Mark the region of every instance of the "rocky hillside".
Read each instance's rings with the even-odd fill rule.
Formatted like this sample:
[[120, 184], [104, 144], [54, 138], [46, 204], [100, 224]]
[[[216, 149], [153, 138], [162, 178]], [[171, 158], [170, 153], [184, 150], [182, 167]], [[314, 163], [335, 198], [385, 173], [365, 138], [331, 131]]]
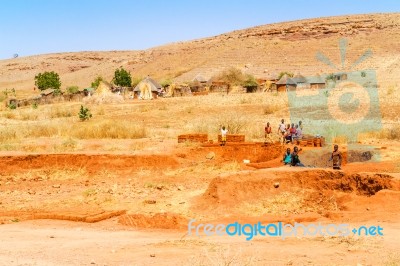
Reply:
[[[400, 13], [380, 14], [345, 16], [312, 19], [265, 25], [236, 31], [212, 37], [185, 42], [174, 43], [141, 51], [80, 52], [39, 55], [0, 61], [0, 89], [15, 88], [19, 91], [32, 91], [34, 84], [33, 78], [37, 73], [45, 71], [57, 71], [61, 76], [63, 87], [74, 85], [88, 87], [95, 76], [101, 75], [110, 80], [115, 69], [121, 66], [131, 71], [132, 75], [137, 77], [150, 75], [157, 79], [171, 78], [177, 81], [191, 81], [198, 73], [207, 78], [230, 66], [237, 67], [248, 73], [261, 77], [273, 76], [282, 71], [289, 71], [306, 75], [365, 69], [376, 69], [381, 86], [392, 86], [400, 81]], [[339, 41], [342, 37], [347, 39], [346, 59], [343, 69], [340, 58]], [[349, 68], [366, 50], [372, 50], [372, 56], [356, 67]], [[337, 70], [316, 59], [317, 52], [322, 52], [337, 68]]]

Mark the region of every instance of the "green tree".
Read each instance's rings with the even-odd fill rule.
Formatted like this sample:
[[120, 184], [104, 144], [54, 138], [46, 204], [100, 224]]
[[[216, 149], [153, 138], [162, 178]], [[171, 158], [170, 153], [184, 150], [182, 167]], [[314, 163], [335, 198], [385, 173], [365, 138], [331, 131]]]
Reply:
[[243, 87], [248, 88], [254, 88], [258, 87], [258, 85], [257, 81], [253, 75], [248, 74], [247, 76], [246, 74], [246, 78], [242, 84]]
[[97, 89], [101, 81], [103, 81], [103, 78], [101, 76], [97, 76], [95, 80], [91, 83], [91, 88]]
[[56, 72], [52, 71], [53, 72], [49, 72], [39, 73], [39, 74], [35, 76], [35, 86], [37, 86], [37, 88], [41, 90], [52, 89], [59, 91], [61, 86], [61, 82], [59, 76]]
[[116, 69], [115, 72], [113, 80], [113, 83], [118, 86], [127, 87], [131, 87], [132, 81], [131, 74], [121, 67], [120, 69]]
[[244, 82], [245, 78], [245, 76], [240, 69], [238, 69], [233, 67], [226, 70], [219, 74], [216, 78], [218, 80], [223, 81], [230, 85], [240, 85]]

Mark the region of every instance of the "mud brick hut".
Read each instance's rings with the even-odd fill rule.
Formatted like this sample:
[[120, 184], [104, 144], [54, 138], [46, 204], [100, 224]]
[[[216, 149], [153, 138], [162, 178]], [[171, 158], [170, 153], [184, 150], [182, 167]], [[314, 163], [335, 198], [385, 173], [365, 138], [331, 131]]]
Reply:
[[207, 83], [210, 89], [208, 90], [211, 92], [218, 92], [229, 93], [230, 87], [230, 86], [227, 82], [220, 80], [219, 80], [215, 78], [211, 78]]
[[325, 80], [320, 76], [315, 76], [317, 77], [311, 77], [307, 78], [307, 81], [309, 84], [310, 89], [324, 89], [326, 86]]
[[293, 90], [295, 90], [297, 86], [297, 83], [291, 78], [286, 74], [283, 76], [282, 76], [280, 80], [276, 83], [278, 93], [279, 92], [283, 92]]
[[199, 74], [198, 75], [197, 74], [193, 80], [192, 80], [190, 84], [190, 88], [191, 92], [196, 92], [194, 93], [203, 92], [207, 90], [205, 89], [207, 85], [207, 79], [203, 76]]
[[162, 89], [162, 86], [157, 82], [153, 79], [148, 76], [137, 84], [137, 85], [134, 89], [135, 98], [144, 99], [151, 99], [158, 98], [159, 93]]
[[277, 86], [276, 84], [278, 81], [279, 80], [277, 75], [271, 75], [271, 76], [260, 78], [257, 79], [258, 84], [262, 87], [263, 87], [263, 91], [275, 91], [277, 90]]
[[309, 84], [306, 78], [303, 76], [299, 74], [298, 74], [291, 79], [296, 83], [296, 89], [304, 89], [309, 88]]

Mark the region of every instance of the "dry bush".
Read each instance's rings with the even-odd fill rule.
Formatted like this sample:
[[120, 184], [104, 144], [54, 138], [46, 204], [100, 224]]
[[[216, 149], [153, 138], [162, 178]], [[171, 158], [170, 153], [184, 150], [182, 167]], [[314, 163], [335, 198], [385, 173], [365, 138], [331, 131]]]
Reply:
[[67, 125], [63, 125], [60, 123], [52, 123], [46, 122], [44, 123], [40, 123], [27, 125], [23, 127], [19, 127], [19, 132], [21, 138], [35, 137], [49, 137], [57, 135], [64, 131], [65, 132]]
[[110, 93], [111, 94], [95, 95], [89, 97], [85, 97], [82, 101], [86, 104], [106, 104], [123, 103], [124, 101], [123, 96], [118, 94]]
[[245, 116], [240, 113], [230, 113], [223, 115], [219, 116], [218, 121], [217, 121], [219, 126], [220, 125], [225, 126], [228, 130], [228, 134], [239, 134], [243, 132], [248, 123], [248, 122]]
[[0, 130], [0, 143], [7, 142], [11, 140], [13, 140], [17, 138], [17, 132], [14, 128], [8, 127], [1, 127]]
[[269, 104], [265, 106], [264, 106], [263, 110], [263, 114], [267, 115], [271, 114], [275, 114], [274, 113], [283, 109], [283, 106], [279, 106], [278, 104]]
[[88, 123], [84, 123], [74, 124], [71, 129], [68, 133], [69, 136], [74, 137], [80, 139], [132, 139], [143, 138], [147, 136], [147, 132], [146, 127], [142, 124], [133, 124], [118, 122], [120, 121], [104, 120], [106, 121], [95, 122], [91, 121]]
[[11, 119], [16, 119], [17, 115], [16, 116], [16, 112], [12, 111], [7, 111], [2, 114], [2, 115], [4, 118]]
[[50, 108], [48, 115], [49, 118], [56, 118], [71, 117], [75, 115], [74, 109], [72, 108], [56, 106], [57, 107]]
[[378, 132], [370, 132], [362, 134], [362, 137], [365, 138], [383, 139], [388, 140], [400, 140], [400, 125], [394, 125], [388, 128], [385, 128]]

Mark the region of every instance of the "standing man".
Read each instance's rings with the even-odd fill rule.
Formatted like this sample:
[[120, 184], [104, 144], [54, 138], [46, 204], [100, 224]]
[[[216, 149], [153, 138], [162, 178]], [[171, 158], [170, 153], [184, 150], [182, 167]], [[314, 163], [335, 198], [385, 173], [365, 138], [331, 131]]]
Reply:
[[271, 132], [272, 134], [272, 129], [269, 122], [268, 121], [265, 127], [265, 137], [264, 144], [267, 144], [267, 140], [271, 143], [272, 143]]
[[333, 161], [333, 169], [336, 170], [341, 170], [342, 155], [341, 154], [338, 150], [338, 145], [335, 144], [334, 147], [334, 151], [333, 151], [329, 160], [330, 161], [334, 160]]
[[222, 140], [221, 146], [225, 146], [226, 142], [226, 139], [228, 131], [225, 127], [226, 126], [222, 126], [220, 130], [221, 132], [221, 142]]

